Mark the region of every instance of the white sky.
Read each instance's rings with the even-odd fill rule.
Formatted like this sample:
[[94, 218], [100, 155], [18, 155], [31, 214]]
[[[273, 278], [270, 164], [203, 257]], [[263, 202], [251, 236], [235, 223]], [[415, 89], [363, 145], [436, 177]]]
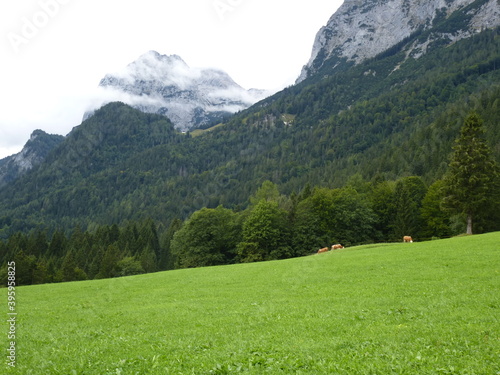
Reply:
[[293, 83], [310, 57], [315, 36], [344, 0], [180, 0], [176, 1], [158, 0], [3, 0], [0, 4], [0, 158], [19, 152], [34, 129], [41, 129], [49, 133], [66, 135], [75, 126], [80, 124], [84, 112], [91, 102], [99, 82], [106, 74], [118, 71], [149, 50], [155, 50], [162, 54], [178, 54], [190, 67], [214, 67], [226, 71], [237, 83], [246, 88], [281, 89]]

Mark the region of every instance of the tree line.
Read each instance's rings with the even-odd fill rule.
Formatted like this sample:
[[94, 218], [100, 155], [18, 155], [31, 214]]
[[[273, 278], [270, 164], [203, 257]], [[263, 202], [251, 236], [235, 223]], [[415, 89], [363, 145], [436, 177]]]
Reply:
[[[76, 227], [68, 234], [61, 230], [55, 230], [50, 235], [47, 229], [38, 229], [28, 234], [20, 232], [11, 236], [5, 241], [0, 241], [1, 264], [12, 261], [16, 262], [16, 280], [19, 285], [25, 285], [117, 277], [153, 272], [169, 269], [171, 261], [161, 246], [156, 224], [151, 219], [141, 222], [131, 222], [121, 228], [117, 225], [101, 226], [94, 231], [82, 231], [80, 227]], [[7, 276], [0, 273], [2, 279]]]

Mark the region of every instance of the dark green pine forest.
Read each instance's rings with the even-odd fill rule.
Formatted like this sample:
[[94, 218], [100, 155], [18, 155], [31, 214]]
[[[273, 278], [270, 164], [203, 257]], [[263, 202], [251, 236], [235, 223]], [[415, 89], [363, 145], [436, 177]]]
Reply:
[[[109, 103], [75, 129], [33, 171], [1, 188], [0, 200], [0, 263], [15, 259], [25, 284], [111, 277], [178, 268], [279, 259], [310, 254], [322, 247], [342, 242], [345, 246], [374, 242], [397, 241], [407, 234], [419, 241], [465, 233], [467, 214], [443, 206], [447, 174], [456, 140], [469, 113], [475, 113], [482, 121], [484, 145], [493, 164], [500, 161], [500, 30], [487, 30], [448, 46], [433, 43], [426, 54], [417, 59], [408, 56], [404, 48], [427, 35], [421, 31], [377, 57], [353, 67], [346, 63], [334, 71], [328, 63], [315, 75], [235, 115], [215, 127], [183, 134], [177, 131], [166, 117], [142, 113], [122, 103]], [[500, 230], [499, 194], [492, 194], [474, 222], [474, 233]], [[495, 186], [496, 173], [490, 175]]]

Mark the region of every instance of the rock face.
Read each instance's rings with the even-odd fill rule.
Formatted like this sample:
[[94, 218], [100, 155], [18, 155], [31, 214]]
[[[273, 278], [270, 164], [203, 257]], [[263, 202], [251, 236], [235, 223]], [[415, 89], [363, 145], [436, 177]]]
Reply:
[[35, 130], [26, 144], [20, 153], [10, 156], [0, 160], [0, 187], [5, 185], [21, 176], [43, 161], [51, 150], [58, 145], [64, 140], [64, 137], [59, 135], [50, 135], [41, 130]]
[[[268, 95], [264, 90], [246, 90], [234, 82], [228, 74], [220, 70], [191, 68], [177, 55], [162, 55], [154, 51], [150, 51], [140, 57], [120, 72], [107, 75], [101, 81], [98, 87], [105, 92], [105, 102], [116, 101], [121, 101], [147, 113], [155, 113], [167, 116], [174, 124], [176, 128], [184, 131], [197, 127], [203, 127], [220, 120], [229, 115], [246, 108]], [[84, 120], [91, 116], [92, 112], [86, 112]]]
[[[344, 62], [352, 62], [356, 64], [373, 57], [383, 52], [414, 34], [426, 30], [436, 29], [424, 43], [416, 43], [408, 49], [407, 54], [417, 58], [425, 52], [427, 47], [430, 42], [440, 39], [451, 43], [457, 40], [468, 37], [485, 28], [492, 28], [500, 25], [500, 2], [495, 0], [346, 0], [343, 4], [330, 19], [325, 27], [321, 28], [316, 37], [311, 57], [297, 81], [300, 82], [317, 72], [323, 67], [326, 61], [331, 60], [331, 66], [335, 67]], [[452, 29], [448, 28], [440, 28], [439, 24], [455, 16]]]

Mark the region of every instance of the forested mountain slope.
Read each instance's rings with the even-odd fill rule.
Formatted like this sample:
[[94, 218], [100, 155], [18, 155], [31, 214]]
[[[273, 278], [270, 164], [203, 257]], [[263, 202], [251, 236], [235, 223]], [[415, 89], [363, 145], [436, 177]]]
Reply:
[[174, 218], [185, 218], [202, 207], [245, 207], [251, 194], [266, 180], [276, 182], [283, 193], [300, 192], [306, 185], [336, 187], [343, 186], [349, 177], [358, 173], [365, 179], [379, 178], [393, 179], [410, 175], [420, 175], [429, 183], [444, 174], [453, 141], [467, 112], [473, 108], [484, 118], [489, 142], [497, 158], [500, 154], [500, 42], [499, 29], [486, 31], [445, 48], [435, 48], [418, 59], [408, 58], [401, 45], [372, 59], [331, 76], [317, 75], [275, 95], [234, 116], [224, 124], [197, 137], [177, 132], [165, 117], [144, 114], [120, 103], [109, 104], [75, 129], [44, 163], [0, 192], [0, 235], [5, 236], [16, 230], [28, 230], [38, 226], [71, 228], [78, 224], [84, 228], [150, 217], [167, 224]]

